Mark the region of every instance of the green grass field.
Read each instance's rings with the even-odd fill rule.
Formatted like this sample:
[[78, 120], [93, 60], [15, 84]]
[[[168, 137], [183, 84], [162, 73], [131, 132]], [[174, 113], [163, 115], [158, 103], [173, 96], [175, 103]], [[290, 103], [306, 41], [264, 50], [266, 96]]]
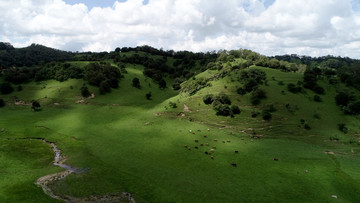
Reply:
[[[125, 191], [133, 194], [138, 202], [360, 202], [360, 163], [358, 139], [360, 130], [359, 120], [343, 114], [335, 104], [334, 100], [335, 88], [326, 85], [326, 95], [322, 96], [323, 102], [318, 103], [310, 100], [314, 94], [308, 90], [303, 94], [294, 94], [286, 91], [286, 84], [290, 82], [296, 83], [303, 75], [296, 73], [284, 73], [279, 71], [257, 67], [267, 72], [268, 86], [262, 86], [269, 96], [256, 107], [252, 106], [249, 100], [249, 95], [240, 96], [235, 92], [240, 83], [231, 80], [236, 74], [211, 82], [211, 87], [204, 88], [191, 97], [176, 92], [169, 88], [162, 90], [148, 78], [143, 77], [141, 66], [128, 65], [126, 77], [121, 80], [119, 88], [106, 95], [99, 95], [96, 88], [90, 87], [91, 92], [95, 92], [96, 97], [83, 103], [75, 103], [81, 99], [79, 89], [85, 81], [79, 80], [69, 80], [64, 82], [50, 81], [39, 83], [31, 82], [23, 85], [23, 91], [2, 96], [8, 103], [6, 107], [0, 109], [0, 129], [5, 128], [0, 134], [0, 183], [0, 202], [58, 202], [46, 195], [34, 183], [39, 177], [63, 170], [52, 165], [53, 155], [50, 147], [38, 140], [15, 140], [7, 138], [40, 137], [56, 142], [67, 158], [67, 164], [80, 168], [90, 168], [87, 173], [73, 174], [51, 186], [58, 195], [81, 197], [92, 195], [113, 194]], [[221, 91], [231, 96], [232, 101], [240, 107], [242, 112], [234, 118], [217, 116], [211, 106], [205, 105], [202, 101], [203, 96], [210, 93], [216, 94]], [[274, 104], [277, 110], [270, 122], [262, 121], [261, 116], [253, 119], [250, 115], [253, 109], [261, 109], [264, 104]], [[42, 111], [34, 112], [27, 105], [15, 105], [12, 101], [14, 96], [29, 103], [33, 99], [39, 100], [42, 106]], [[337, 123], [346, 123], [350, 132], [345, 135], [337, 129]], [[139, 77], [142, 88], [138, 89], [131, 86], [131, 82], [134, 77]], [[300, 119], [304, 119], [311, 126], [311, 130], [305, 130], [300, 125]], [[298, 108], [295, 112], [289, 112], [284, 106], [288, 103]], [[218, 71], [207, 71], [200, 76], [204, 77], [214, 74]], [[146, 100], [145, 93], [152, 92], [152, 100]], [[177, 103], [177, 108], [169, 108], [169, 101]], [[211, 155], [205, 155], [212, 147], [217, 147]], [[182, 108], [185, 103], [192, 112], [187, 112]], [[261, 139], [249, 138], [253, 134], [260, 135]], [[186, 116], [181, 118], [176, 115], [183, 111]], [[337, 137], [340, 141], [331, 141], [329, 137]], [[315, 113], [320, 115], [320, 119], [314, 118]], [[283, 81], [285, 85], [278, 85], [278, 81]], [[335, 194], [339, 199], [330, 197]], [[184, 148], [185, 144], [192, 149]], [[355, 139], [355, 143], [348, 142]]]

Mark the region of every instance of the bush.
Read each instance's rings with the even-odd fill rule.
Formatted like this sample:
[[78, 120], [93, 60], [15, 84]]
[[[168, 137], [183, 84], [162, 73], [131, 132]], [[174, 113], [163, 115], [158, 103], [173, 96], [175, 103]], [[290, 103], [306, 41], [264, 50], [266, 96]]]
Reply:
[[31, 109], [34, 111], [40, 111], [41, 109], [40, 103], [39, 102], [34, 100], [33, 102], [32, 100], [32, 105]]
[[266, 92], [262, 89], [259, 88], [255, 90], [251, 93], [251, 99], [250, 97], [251, 102], [253, 105], [257, 105], [259, 104], [261, 99], [265, 99], [267, 96], [266, 97]]
[[262, 113], [262, 117], [263, 119], [269, 121], [267, 120], [271, 120], [272, 116], [271, 112], [267, 111], [268, 110], [263, 110]]
[[260, 113], [256, 111], [252, 111], [251, 113], [251, 117], [254, 118], [256, 118], [259, 114]]
[[0, 99], [0, 108], [5, 106], [5, 103], [3, 99]]
[[11, 85], [10, 83], [6, 82], [2, 83], [0, 86], [0, 90], [1, 94], [9, 94], [14, 91], [14, 89]]
[[226, 104], [231, 105], [231, 101], [229, 97], [229, 96], [222, 92], [214, 98], [214, 101], [218, 101], [222, 104]]
[[306, 124], [305, 122], [304, 127], [306, 130], [310, 130], [311, 128], [307, 122]]
[[312, 88], [314, 89], [312, 89], [315, 93], [323, 95], [324, 93], [325, 95], [325, 89], [323, 87], [316, 85], [316, 86]]
[[231, 108], [231, 109], [232, 114], [236, 115], [234, 114], [240, 114], [241, 112], [240, 108], [236, 105], [232, 105]]
[[314, 95], [313, 100], [317, 102], [322, 102], [322, 100], [320, 96], [318, 95]]
[[346, 124], [342, 123], [339, 123], [338, 125], [338, 129], [342, 132], [346, 134], [348, 131], [348, 127], [347, 129]]
[[213, 103], [214, 99], [213, 98], [213, 94], [208, 94], [203, 97], [203, 102], [208, 105]]
[[214, 107], [215, 112], [216, 110], [216, 115], [227, 116], [231, 115], [231, 113], [232, 113], [230, 108], [228, 104], [223, 104], [216, 102], [215, 106]]
[[132, 82], [132, 86], [138, 88], [142, 87], [140, 86], [140, 82], [139, 78], [135, 77], [136, 78], [133, 78]]
[[352, 92], [351, 93], [348, 89], [344, 89], [342, 90], [341, 90], [336, 94], [335, 99], [337, 105], [342, 106], [347, 106], [350, 102], [354, 100], [355, 98]]
[[82, 97], [89, 97], [91, 95], [89, 91], [87, 86], [84, 84], [83, 85], [80, 90], [81, 92]]
[[177, 108], [177, 104], [173, 102], [169, 102], [169, 106], [173, 108]]
[[153, 93], [149, 92], [145, 95], [147, 100], [151, 100], [152, 94]]
[[245, 89], [241, 87], [240, 86], [237, 90], [237, 93], [241, 95], [245, 95], [247, 93]]
[[288, 91], [289, 91], [296, 94], [297, 93], [302, 92], [302, 87], [296, 85], [292, 83], [289, 83], [287, 86]]

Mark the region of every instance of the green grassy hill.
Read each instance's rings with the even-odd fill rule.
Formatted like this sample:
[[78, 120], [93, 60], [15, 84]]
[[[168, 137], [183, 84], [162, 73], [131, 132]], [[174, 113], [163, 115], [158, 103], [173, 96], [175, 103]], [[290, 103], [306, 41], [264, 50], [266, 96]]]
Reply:
[[[48, 80], [21, 84], [23, 90], [0, 96], [6, 101], [6, 106], [0, 109], [0, 152], [0, 174], [5, 179], [0, 179], [0, 202], [57, 202], [44, 194], [34, 183], [39, 177], [63, 170], [52, 165], [53, 155], [51, 148], [38, 140], [22, 140], [13, 138], [40, 137], [55, 142], [67, 158], [66, 163], [77, 168], [89, 168], [86, 173], [72, 174], [50, 186], [56, 194], [62, 196], [86, 197], [92, 195], [116, 194], [124, 191], [134, 194], [136, 201], [145, 202], [359, 202], [360, 180], [359, 120], [353, 116], [345, 115], [334, 101], [337, 87], [328, 84], [326, 79], [318, 81], [326, 90], [326, 95], [320, 95], [322, 102], [313, 101], [314, 93], [310, 90], [295, 94], [287, 91], [287, 84], [303, 81], [303, 74], [253, 66], [233, 69], [226, 65], [221, 69], [206, 70], [201, 73], [198, 63], [196, 74], [182, 84], [180, 92], [171, 89], [174, 79], [166, 77], [168, 88], [159, 89], [158, 84], [143, 74], [144, 66], [127, 63], [124, 78], [120, 80], [119, 87], [104, 95], [99, 95], [97, 87], [89, 86], [90, 92], [95, 93], [95, 98], [83, 99], [80, 94], [80, 88], [86, 81], [79, 79], [70, 79], [63, 82]], [[236, 90], [244, 84], [238, 79], [242, 71], [248, 71], [253, 68], [266, 72], [266, 82], [259, 86], [268, 96], [257, 105], [251, 104], [251, 92], [240, 96]], [[208, 94], [217, 95], [221, 92], [227, 94], [234, 105], [241, 109], [241, 113], [233, 117], [217, 116], [212, 106], [204, 104], [203, 97]], [[268, 122], [262, 118], [261, 112], [272, 105], [276, 110]], [[192, 94], [183, 89], [196, 86], [201, 77], [208, 82]], [[39, 100], [42, 110], [37, 112], [31, 111], [31, 100]], [[134, 76], [140, 79], [141, 89], [131, 86]], [[348, 129], [347, 135], [338, 129], [338, 123], [345, 123]], [[245, 59], [236, 59], [231, 65], [245, 63]], [[86, 62], [70, 62], [82, 68]], [[147, 100], [145, 94], [151, 91], [153, 100]], [[172, 108], [169, 102], [175, 103], [177, 108]], [[256, 118], [252, 116], [256, 111], [260, 113]], [[305, 129], [306, 123], [311, 129]]]

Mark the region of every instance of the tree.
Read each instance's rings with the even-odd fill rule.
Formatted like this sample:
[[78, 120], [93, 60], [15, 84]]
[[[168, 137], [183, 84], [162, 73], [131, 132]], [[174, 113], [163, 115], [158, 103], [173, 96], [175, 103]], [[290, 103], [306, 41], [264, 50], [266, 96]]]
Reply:
[[161, 79], [159, 83], [159, 88], [162, 89], [166, 88], [166, 81], [163, 79]]
[[151, 91], [149, 92], [145, 95], [147, 100], [151, 100], [152, 95]]
[[203, 101], [204, 103], [209, 105], [210, 104], [214, 101], [213, 96], [213, 94], [208, 94], [203, 97]]
[[14, 91], [14, 89], [11, 85], [10, 83], [6, 82], [2, 83], [0, 86], [0, 90], [1, 94], [9, 94]]
[[241, 112], [240, 108], [236, 105], [232, 105], [231, 108], [232, 115], [233, 114], [240, 114]]
[[135, 77], [136, 78], [133, 78], [132, 82], [132, 86], [140, 89], [141, 85], [140, 87], [140, 82], [139, 78]]
[[353, 94], [347, 89], [342, 89], [344, 90], [340, 90], [335, 97], [336, 104], [340, 106], [347, 106], [349, 103], [350, 102], [354, 100], [355, 99]]
[[80, 90], [81, 90], [81, 95], [84, 97], [89, 97], [91, 94], [88, 89], [88, 88], [84, 83], [83, 85]]
[[34, 100], [33, 102], [32, 100], [32, 105], [31, 109], [34, 111], [40, 111], [41, 109], [40, 103], [38, 101]]
[[267, 96], [266, 97], [266, 92], [262, 89], [259, 88], [255, 90], [251, 93], [251, 99], [250, 97], [251, 102], [253, 105], [257, 105], [259, 104], [261, 99], [265, 99]]
[[5, 106], [5, 103], [3, 99], [0, 99], [0, 108]]

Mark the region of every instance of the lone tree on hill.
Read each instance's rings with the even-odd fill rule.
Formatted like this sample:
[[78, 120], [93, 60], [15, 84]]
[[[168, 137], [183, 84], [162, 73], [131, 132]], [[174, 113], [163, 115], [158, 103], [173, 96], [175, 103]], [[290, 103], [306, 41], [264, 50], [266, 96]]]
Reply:
[[32, 101], [32, 105], [31, 109], [34, 111], [40, 111], [41, 109], [40, 103], [37, 101]]
[[140, 88], [141, 87], [139, 78], [135, 77], [134, 79], [133, 77], [132, 83], [133, 87]]

